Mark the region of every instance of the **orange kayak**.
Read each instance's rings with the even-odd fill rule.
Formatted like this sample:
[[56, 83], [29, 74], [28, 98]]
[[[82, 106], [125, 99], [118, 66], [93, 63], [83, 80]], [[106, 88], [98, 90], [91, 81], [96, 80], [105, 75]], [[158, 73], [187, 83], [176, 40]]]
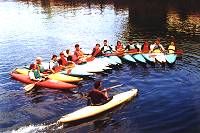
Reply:
[[24, 75], [15, 73], [10, 73], [11, 76], [15, 79], [22, 82], [27, 84], [31, 84], [37, 82], [36, 85], [37, 86], [49, 88], [56, 89], [73, 89], [77, 87], [77, 86], [72, 84], [59, 81], [50, 79], [48, 79], [44, 81], [39, 82], [31, 80], [28, 75]]

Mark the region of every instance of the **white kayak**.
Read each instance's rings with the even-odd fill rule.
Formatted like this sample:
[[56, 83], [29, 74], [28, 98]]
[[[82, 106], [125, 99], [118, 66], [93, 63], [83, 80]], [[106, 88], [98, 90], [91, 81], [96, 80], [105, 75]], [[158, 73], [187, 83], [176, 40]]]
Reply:
[[117, 94], [118, 95], [113, 96], [112, 100], [102, 105], [96, 106], [87, 106], [76, 111], [66, 115], [62, 117], [58, 120], [58, 123], [61, 123], [72, 122], [85, 119], [99, 114], [115, 107], [126, 102], [131, 100], [133, 97], [137, 95], [138, 91], [138, 89], [131, 89], [131, 90]]

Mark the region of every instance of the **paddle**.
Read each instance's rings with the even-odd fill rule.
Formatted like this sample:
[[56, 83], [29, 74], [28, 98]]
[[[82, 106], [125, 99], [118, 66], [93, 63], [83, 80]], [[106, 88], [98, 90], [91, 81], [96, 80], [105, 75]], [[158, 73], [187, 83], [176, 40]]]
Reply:
[[43, 79], [33, 83], [29, 84], [24, 87], [25, 92], [28, 92], [32, 90], [38, 82], [40, 82], [46, 80], [48, 77], [49, 76], [45, 77], [44, 76], [44, 80]]
[[[120, 85], [111, 86], [113, 87], [106, 88], [100, 91], [102, 91], [102, 92], [110, 90], [114, 88], [116, 88], [122, 86], [124, 84], [118, 84]], [[87, 95], [83, 93], [76, 91], [78, 92], [71, 91], [75, 94], [80, 94], [81, 98], [87, 98]]]
[[36, 82], [31, 84], [26, 85], [24, 88], [25, 92], [28, 92], [32, 90], [38, 82], [41, 82], [39, 81]]

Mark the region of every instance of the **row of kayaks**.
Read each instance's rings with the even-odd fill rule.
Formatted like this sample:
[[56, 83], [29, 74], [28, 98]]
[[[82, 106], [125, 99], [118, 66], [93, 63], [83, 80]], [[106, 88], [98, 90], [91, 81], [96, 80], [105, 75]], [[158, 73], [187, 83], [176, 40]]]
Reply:
[[[88, 76], [92, 76], [96, 73], [97, 73], [112, 69], [112, 66], [115, 66], [123, 63], [123, 59], [131, 63], [134, 63], [139, 62], [145, 64], [148, 62], [150, 63], [154, 63], [158, 62], [163, 63], [169, 62], [168, 63], [172, 64], [176, 61], [177, 55], [175, 54], [154, 53], [146, 53], [144, 54], [126, 54], [122, 56], [111, 55], [107, 56], [103, 56], [95, 58], [94, 60], [81, 65], [76, 65], [74, 68], [67, 70], [60, 71], [59, 73], [51, 74], [47, 77], [50, 78], [44, 82], [37, 83], [37, 87], [38, 86], [49, 88], [53, 88], [60, 89], [63, 87], [63, 89], [70, 89], [75, 88], [78, 86], [72, 84], [72, 83], [80, 81], [84, 79], [81, 77]], [[19, 81], [23, 82], [27, 84], [34, 83], [34, 81], [30, 80], [28, 76], [29, 70], [27, 66], [23, 67], [25, 68], [19, 68], [15, 69], [15, 71], [11, 73], [11, 76]], [[45, 69], [49, 69], [49, 63], [47, 62], [43, 62], [42, 64]], [[59, 85], [62, 84], [61, 86]]]

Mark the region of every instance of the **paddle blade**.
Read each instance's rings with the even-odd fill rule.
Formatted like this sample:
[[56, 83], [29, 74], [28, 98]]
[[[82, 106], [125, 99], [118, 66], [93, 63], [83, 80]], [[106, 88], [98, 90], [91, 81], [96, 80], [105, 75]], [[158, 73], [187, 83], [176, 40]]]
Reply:
[[184, 53], [183, 50], [176, 50], [176, 52], [174, 53], [181, 55]]
[[28, 92], [32, 90], [34, 88], [35, 84], [35, 83], [27, 85], [24, 87], [24, 88], [26, 92]]

